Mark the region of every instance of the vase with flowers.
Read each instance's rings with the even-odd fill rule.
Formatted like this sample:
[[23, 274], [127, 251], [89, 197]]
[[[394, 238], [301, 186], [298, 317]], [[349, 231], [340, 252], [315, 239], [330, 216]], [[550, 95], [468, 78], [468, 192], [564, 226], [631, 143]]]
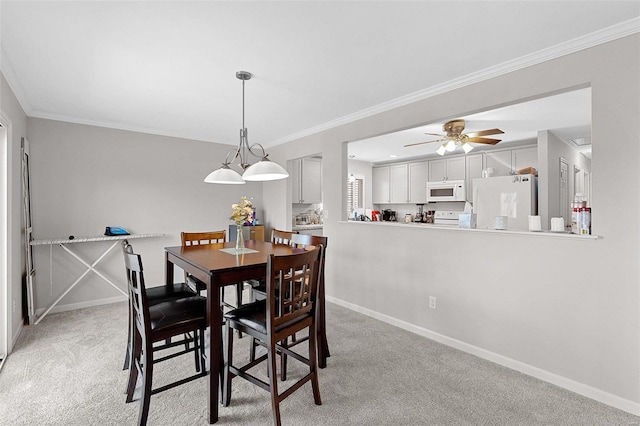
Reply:
[[236, 251], [241, 251], [245, 248], [244, 245], [243, 226], [247, 223], [251, 222], [253, 218], [253, 207], [251, 202], [246, 196], [242, 196], [239, 204], [232, 204], [232, 216], [229, 218], [235, 222], [237, 231], [236, 246]]

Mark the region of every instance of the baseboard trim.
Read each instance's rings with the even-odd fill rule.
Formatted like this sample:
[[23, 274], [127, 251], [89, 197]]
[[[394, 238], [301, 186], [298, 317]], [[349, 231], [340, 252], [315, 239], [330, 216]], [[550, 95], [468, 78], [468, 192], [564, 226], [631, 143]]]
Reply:
[[11, 348], [8, 355], [12, 352], [17, 342], [19, 337], [20, 337], [21, 333], [24, 328], [24, 322], [22, 321], [20, 321], [17, 329], [13, 336]]
[[371, 317], [425, 337], [443, 344], [511, 369], [536, 378], [576, 393], [583, 396], [624, 411], [635, 415], [640, 416], [640, 404], [559, 375], [481, 348], [416, 325], [407, 322], [337, 298], [326, 296], [327, 301], [351, 310]]
[[[56, 305], [48, 314], [68, 311], [85, 308], [104, 305], [126, 301], [128, 300], [126, 296], [122, 295], [108, 298], [99, 299], [83, 302], [69, 304], [63, 305]], [[36, 316], [39, 317], [45, 310], [45, 308], [41, 308], [36, 310]]]

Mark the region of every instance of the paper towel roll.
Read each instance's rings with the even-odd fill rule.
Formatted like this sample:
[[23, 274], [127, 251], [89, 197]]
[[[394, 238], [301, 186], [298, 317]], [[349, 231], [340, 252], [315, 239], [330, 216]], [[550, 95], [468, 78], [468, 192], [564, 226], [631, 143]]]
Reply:
[[529, 215], [528, 218], [529, 227], [529, 231], [541, 231], [541, 217], [536, 215], [534, 216]]
[[565, 231], [564, 217], [554, 217], [552, 218], [551, 219], [551, 230], [554, 232], [561, 232]]

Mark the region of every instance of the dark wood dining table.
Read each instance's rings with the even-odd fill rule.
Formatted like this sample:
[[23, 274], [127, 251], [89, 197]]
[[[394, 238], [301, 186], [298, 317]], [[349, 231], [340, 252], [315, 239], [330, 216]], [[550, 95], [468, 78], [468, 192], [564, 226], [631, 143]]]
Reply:
[[[165, 273], [165, 283], [171, 286], [174, 282], [174, 265], [175, 265], [207, 284], [207, 316], [210, 328], [210, 338], [208, 356], [210, 367], [208, 378], [208, 403], [209, 423], [214, 423], [218, 421], [219, 376], [222, 365], [221, 352], [223, 319], [220, 304], [220, 288], [247, 280], [265, 278], [267, 260], [270, 254], [287, 255], [306, 250], [301, 248], [294, 248], [287, 245], [248, 240], [244, 242], [248, 253], [234, 254], [235, 242], [185, 247], [165, 247], [166, 268]], [[324, 368], [329, 354], [326, 336], [324, 305], [324, 285], [320, 285], [318, 293], [319, 311], [318, 335], [319, 339], [318, 349], [319, 367]]]

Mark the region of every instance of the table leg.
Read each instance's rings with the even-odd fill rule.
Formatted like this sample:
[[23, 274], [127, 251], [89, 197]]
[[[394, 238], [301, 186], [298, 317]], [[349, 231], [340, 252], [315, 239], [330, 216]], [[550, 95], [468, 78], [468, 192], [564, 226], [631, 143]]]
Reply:
[[174, 267], [173, 263], [169, 261], [168, 256], [168, 252], [165, 251], [165, 284], [168, 286], [173, 286], [174, 282]]
[[218, 415], [220, 380], [220, 376], [222, 365], [221, 349], [222, 339], [222, 312], [220, 306], [220, 290], [212, 275], [207, 286], [207, 316], [209, 320], [210, 335], [209, 350], [208, 357], [210, 361], [210, 368], [208, 377], [209, 381], [208, 402], [209, 422], [210, 424], [218, 422]]

